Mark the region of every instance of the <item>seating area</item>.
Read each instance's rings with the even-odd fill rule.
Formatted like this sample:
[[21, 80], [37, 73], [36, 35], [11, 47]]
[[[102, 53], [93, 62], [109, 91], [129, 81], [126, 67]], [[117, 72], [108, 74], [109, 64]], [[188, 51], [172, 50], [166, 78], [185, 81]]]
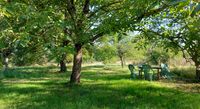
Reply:
[[154, 80], [160, 80], [161, 78], [170, 79], [171, 81], [172, 76], [170, 72], [169, 68], [167, 64], [162, 63], [158, 66], [152, 66], [148, 64], [144, 64], [138, 65], [129, 64], [128, 67], [130, 71], [131, 75], [130, 74], [130, 79], [143, 79], [151, 81]]

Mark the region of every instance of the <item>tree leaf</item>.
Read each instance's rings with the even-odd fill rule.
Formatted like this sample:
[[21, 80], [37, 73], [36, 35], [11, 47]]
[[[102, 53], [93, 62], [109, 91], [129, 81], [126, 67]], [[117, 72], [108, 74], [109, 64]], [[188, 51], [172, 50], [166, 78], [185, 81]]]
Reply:
[[197, 6], [196, 6], [191, 14], [191, 17], [194, 17], [200, 10], [200, 4], [199, 2]]

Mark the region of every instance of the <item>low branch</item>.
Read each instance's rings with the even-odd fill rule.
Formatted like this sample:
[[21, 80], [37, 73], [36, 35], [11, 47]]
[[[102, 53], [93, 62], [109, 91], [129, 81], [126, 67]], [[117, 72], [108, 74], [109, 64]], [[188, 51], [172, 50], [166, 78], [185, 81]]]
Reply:
[[144, 13], [137, 17], [136, 16], [136, 20], [137, 22], [142, 20], [144, 18], [157, 14], [170, 6], [171, 5], [166, 5], [166, 4], [160, 7], [160, 8], [149, 11]]
[[[191, 58], [188, 58], [186, 55], [185, 50], [182, 46], [177, 43], [179, 42], [175, 42], [174, 39], [180, 38], [179, 39], [183, 37], [181, 37], [182, 33], [180, 33], [175, 36], [171, 36], [164, 38], [167, 39], [173, 44], [179, 48], [180, 48], [181, 52], [183, 53], [183, 57], [185, 58], [187, 62], [191, 62], [190, 61]], [[149, 31], [145, 31], [141, 29], [138, 29], [138, 31], [140, 31], [146, 34], [149, 32], [150, 32], [158, 36], [164, 37], [165, 35], [162, 34], [157, 32], [148, 30]], [[191, 57], [192, 55], [192, 54], [188, 52], [187, 52]]]

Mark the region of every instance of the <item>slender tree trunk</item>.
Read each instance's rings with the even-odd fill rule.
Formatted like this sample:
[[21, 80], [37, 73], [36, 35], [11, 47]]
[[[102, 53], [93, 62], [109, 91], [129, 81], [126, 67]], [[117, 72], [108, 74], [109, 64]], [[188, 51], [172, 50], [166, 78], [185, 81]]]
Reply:
[[73, 64], [72, 72], [70, 80], [71, 81], [69, 82], [74, 84], [75, 82], [75, 84], [80, 83], [81, 68], [82, 62], [82, 45], [80, 44], [75, 44], [75, 50]]
[[[65, 53], [67, 52], [63, 53], [61, 59], [59, 63], [60, 65], [60, 72], [66, 72], [67, 70], [66, 63], [66, 59], [67, 53]], [[62, 46], [63, 47], [68, 46], [70, 42], [69, 40], [64, 40]]]
[[[67, 71], [66, 62], [66, 58], [67, 54], [65, 53], [63, 53], [60, 61], [60, 72], [66, 72]], [[67, 22], [68, 20], [67, 9], [65, 9], [64, 16], [64, 21]], [[63, 47], [68, 46], [70, 42], [69, 40], [64, 40], [62, 46]], [[68, 36], [69, 31], [68, 30], [66, 27], [63, 29], [64, 35]]]
[[124, 61], [123, 56], [119, 56], [120, 58], [121, 63], [121, 67], [124, 68]]
[[2, 59], [3, 68], [2, 72], [4, 72], [8, 70], [8, 57], [6, 56], [2, 53], [1, 57]]
[[123, 64], [125, 67], [126, 64], [126, 60], [124, 56], [123, 58]]
[[200, 65], [196, 65], [196, 77], [198, 81], [199, 83], [200, 81]]
[[60, 63], [60, 72], [66, 72], [67, 70], [65, 59], [66, 59], [66, 53], [62, 54], [62, 55]]

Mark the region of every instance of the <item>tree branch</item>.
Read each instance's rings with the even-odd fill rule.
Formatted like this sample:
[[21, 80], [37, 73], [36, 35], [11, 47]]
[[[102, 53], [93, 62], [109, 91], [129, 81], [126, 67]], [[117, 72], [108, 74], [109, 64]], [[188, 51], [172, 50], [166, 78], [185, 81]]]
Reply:
[[90, 0], [85, 0], [85, 3], [83, 8], [83, 12], [85, 15], [89, 13], [89, 8]]
[[142, 20], [142, 19], [150, 16], [153, 15], [157, 14], [165, 9], [171, 5], [168, 5], [164, 4], [164, 5], [157, 9], [152, 10], [144, 13], [140, 15], [137, 17], [136, 16], [136, 20], [137, 22]]
[[67, 4], [67, 9], [69, 13], [72, 18], [73, 20], [74, 18], [74, 14], [76, 13], [76, 9], [74, 4], [74, 0], [66, 0]]
[[[179, 39], [183, 37], [181, 37], [182, 33], [180, 33], [175, 36], [170, 36], [165, 38], [168, 40], [173, 44], [179, 48], [180, 48], [182, 53], [183, 53], [183, 57], [185, 58], [187, 62], [190, 62], [190, 60], [188, 60], [192, 58], [189, 58], [186, 56], [185, 50], [190, 56], [191, 57], [193, 57], [191, 56], [193, 55], [186, 50], [180, 45], [179, 45], [177, 41], [176, 43], [174, 39], [178, 38]], [[146, 34], [149, 32], [150, 32], [158, 36], [164, 37], [164, 35], [157, 32], [148, 30], [149, 31], [145, 31], [142, 29], [138, 29], [138, 31], [140, 31]]]
[[104, 5], [100, 7], [89, 15], [88, 18], [91, 18], [92, 17], [97, 13], [102, 10], [106, 10], [103, 8], [106, 8], [118, 3], [123, 2], [121, 1], [115, 1]]
[[100, 32], [102, 33], [97, 34], [89, 40], [91, 41], [89, 42], [93, 42], [104, 35], [104, 32]]

